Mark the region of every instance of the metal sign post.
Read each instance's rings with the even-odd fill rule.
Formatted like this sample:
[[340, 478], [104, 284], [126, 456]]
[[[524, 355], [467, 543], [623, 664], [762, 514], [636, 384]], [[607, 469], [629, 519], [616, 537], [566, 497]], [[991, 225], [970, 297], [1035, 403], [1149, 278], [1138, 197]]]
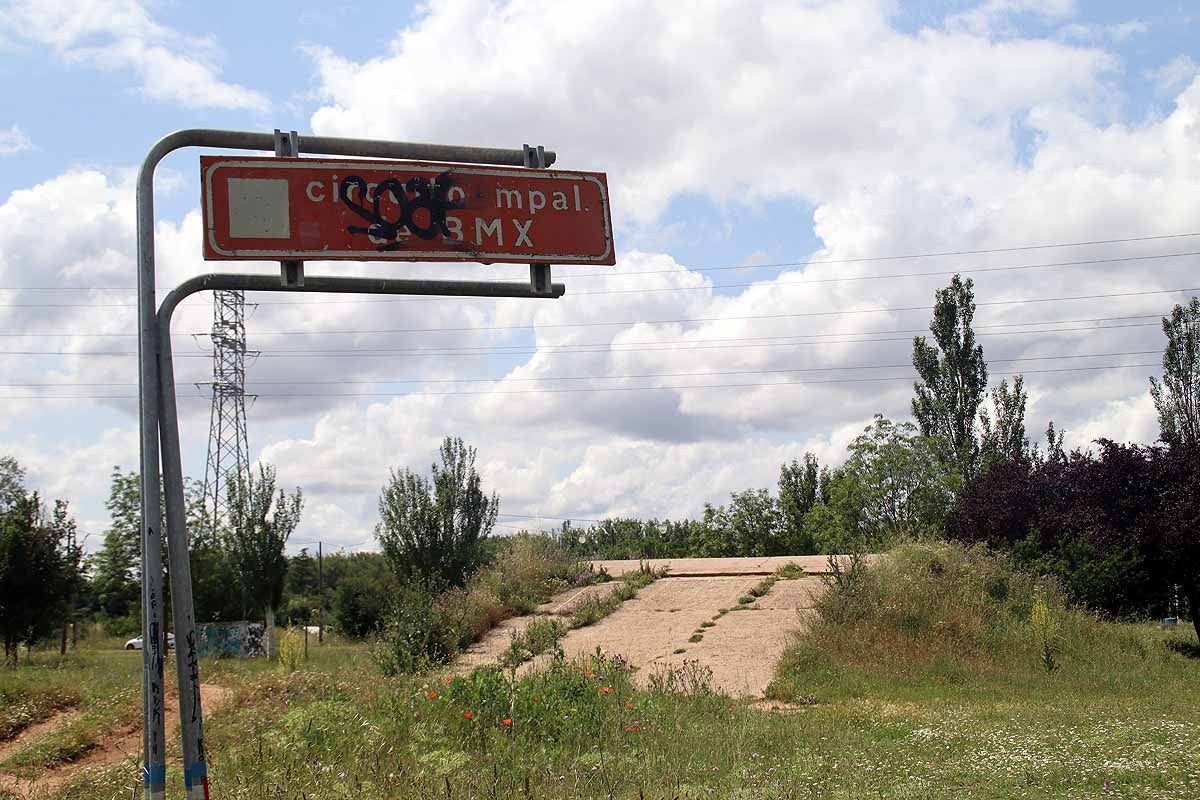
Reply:
[[[139, 387], [142, 506], [143, 582], [144, 783], [147, 800], [165, 798], [165, 728], [163, 694], [163, 650], [160, 491], [160, 446], [165, 490], [166, 528], [176, 640], [176, 658], [186, 794], [188, 800], [208, 800], [209, 786], [203, 732], [200, 685], [170, 331], [171, 318], [179, 301], [201, 290], [358, 293], [398, 295], [558, 298], [566, 292], [562, 284], [550, 284], [548, 263], [572, 255], [549, 225], [544, 247], [531, 246], [501, 259], [459, 243], [439, 225], [438, 234], [423, 235], [451, 209], [427, 196], [420, 181], [383, 177], [369, 206], [375, 223], [327, 231], [327, 246], [344, 233], [358, 234], [342, 257], [369, 261], [384, 257], [406, 260], [509, 260], [531, 262], [531, 283], [383, 279], [348, 277], [304, 276], [300, 249], [278, 254], [282, 275], [206, 274], [187, 280], [168, 294], [159, 309], [155, 304], [153, 177], [158, 163], [169, 153], [188, 146], [267, 151], [294, 156], [300, 153], [544, 168], [554, 162], [555, 154], [536, 147], [536, 161], [531, 164], [530, 149], [510, 150], [351, 139], [199, 129], [171, 133], [152, 147], [139, 171], [137, 189]], [[599, 173], [560, 173], [597, 176], [602, 193], [589, 203], [579, 188], [577, 221], [587, 218], [585, 252], [576, 252], [576, 261], [614, 264], [606, 183]], [[232, 228], [266, 218], [291, 229], [294, 207], [282, 216], [272, 202], [290, 198], [291, 188], [242, 185], [244, 206], [237, 214], [226, 205], [223, 223]], [[507, 177], [531, 191], [522, 202], [531, 203], [546, 191], [528, 181], [575, 181], [578, 187], [585, 178], [561, 178], [552, 173], [525, 174], [510, 169]], [[456, 213], [475, 213], [484, 199], [480, 191], [473, 199], [465, 189]], [[362, 207], [370, 191], [363, 176], [358, 200], [351, 192], [341, 192], [342, 205]], [[442, 165], [440, 174], [487, 174], [484, 168]], [[311, 258], [330, 259], [329, 248], [310, 240]], [[426, 244], [397, 255], [414, 233]], [[559, 182], [560, 206], [577, 198]], [[250, 235], [230, 239], [262, 240], [263, 227], [249, 229]], [[528, 218], [518, 227], [528, 239], [534, 223]], [[257, 159], [261, 162], [297, 164], [298, 159]], [[405, 225], [394, 217], [396, 207], [403, 209]], [[282, 234], [282, 228], [267, 228], [267, 234]], [[400, 176], [410, 165], [392, 167]], [[242, 176], [233, 180], [277, 180]], [[214, 219], [206, 214], [206, 235]], [[429, 247], [447, 252], [427, 255]], [[387, 171], [387, 163], [372, 166]], [[242, 258], [272, 258], [259, 254]]]

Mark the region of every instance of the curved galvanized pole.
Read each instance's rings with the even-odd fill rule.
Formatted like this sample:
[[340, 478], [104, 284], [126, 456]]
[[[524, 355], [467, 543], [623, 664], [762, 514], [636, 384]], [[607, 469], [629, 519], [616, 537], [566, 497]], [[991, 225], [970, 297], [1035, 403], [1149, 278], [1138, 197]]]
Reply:
[[[180, 622], [190, 627], [194, 641], [190, 576], [182, 503], [182, 476], [179, 470], [178, 441], [173, 380], [164, 385], [160, 358], [165, 352], [166, 370], [171, 371], [169, 349], [163, 351], [156, 305], [154, 231], [154, 173], [159, 162], [173, 151], [189, 146], [264, 151], [274, 151], [274, 134], [189, 128], [168, 134], [152, 146], [139, 169], [136, 193], [140, 445], [143, 645], [143, 778], [146, 800], [165, 798], [165, 732], [163, 671], [164, 639], [161, 553], [162, 549], [159, 442], [161, 408], [170, 405], [170, 428], [174, 431], [173, 464], [168, 470], [168, 517], [169, 559], [172, 575], [173, 615], [178, 629]], [[522, 166], [525, 156], [521, 150], [437, 145], [376, 140], [307, 136], [299, 138], [299, 151], [304, 153]], [[186, 688], [181, 676], [181, 696], [191, 691], [196, 705], [180, 701], [184, 768], [189, 798], [208, 797], [200, 708], [198, 669], [191, 668], [187, 646], [177, 647], [177, 672], [188, 680]], [[528, 296], [528, 287], [522, 284], [525, 295], [493, 293], [486, 296]], [[555, 153], [546, 152], [547, 163], [554, 163]], [[317, 291], [365, 291], [331, 288]], [[175, 298], [174, 302], [202, 287], [198, 287]], [[190, 777], [201, 776], [201, 780], [193, 786]]]
[[304, 285], [282, 284], [280, 276], [225, 274], [206, 274], [189, 279], [168, 294], [157, 314], [157, 334], [160, 347], [160, 428], [165, 494], [181, 720], [185, 746], [185, 783], [188, 800], [208, 800], [208, 783], [192, 591], [179, 432], [170, 329], [173, 312], [181, 300], [201, 290], [224, 290], [490, 297], [556, 299], [566, 292], [562, 283], [552, 284], [549, 293], [536, 292], [529, 283], [517, 283], [306, 276]]

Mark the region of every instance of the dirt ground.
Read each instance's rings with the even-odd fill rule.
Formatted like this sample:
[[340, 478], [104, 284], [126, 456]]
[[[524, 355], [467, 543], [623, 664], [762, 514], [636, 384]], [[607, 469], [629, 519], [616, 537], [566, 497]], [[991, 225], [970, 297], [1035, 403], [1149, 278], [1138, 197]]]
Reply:
[[[24, 778], [0, 772], [0, 792], [6, 791], [20, 798], [32, 798], [58, 790], [86, 770], [109, 766], [128, 760], [135, 764], [140, 759], [142, 734], [140, 724], [111, 731], [80, 759], [49, 769], [34, 777]], [[80, 717], [81, 713], [75, 710], [68, 710], [57, 713], [47, 720], [29, 727], [16, 737], [0, 746], [0, 758], [7, 758]], [[206, 712], [220, 708], [229, 699], [230, 691], [214, 684], [201, 684], [201, 696]], [[164, 706], [168, 719], [178, 718], [178, 696], [171, 691], [166, 697]]]
[[[801, 627], [823, 583], [815, 574], [826, 570], [826, 557], [767, 559], [672, 559], [669, 576], [656, 581], [597, 624], [570, 631], [561, 643], [567, 658], [595, 653], [597, 647], [607, 654], [620, 654], [637, 668], [637, 680], [644, 686], [656, 671], [680, 668], [687, 659], [712, 670], [712, 687], [736, 697], [761, 698], [790, 639]], [[495, 663], [508, 648], [513, 634], [522, 630], [537, 616], [532, 615], [508, 620], [465, 653], [455, 664], [455, 672], [465, 673], [482, 664]], [[723, 609], [733, 609], [747, 592], [782, 563], [800, 563], [808, 573], [803, 578], [777, 581], [768, 593], [745, 609], [717, 615]], [[634, 562], [601, 562], [614, 577], [639, 566]], [[570, 593], [564, 593], [539, 610], [567, 605]], [[540, 667], [547, 661], [544, 656], [522, 666], [523, 673]], [[703, 636], [699, 642], [688, 641], [697, 631]], [[701, 629], [703, 622], [714, 622], [712, 627]]]

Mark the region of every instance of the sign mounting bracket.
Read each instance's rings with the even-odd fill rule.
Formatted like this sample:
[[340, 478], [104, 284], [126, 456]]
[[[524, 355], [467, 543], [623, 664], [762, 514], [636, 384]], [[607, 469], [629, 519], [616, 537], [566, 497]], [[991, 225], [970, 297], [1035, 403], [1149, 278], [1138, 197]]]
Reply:
[[[548, 294], [551, 290], [552, 281], [550, 264], [530, 263], [530, 282], [532, 292], [536, 294]], [[525, 166], [531, 168], [544, 169], [548, 166], [544, 147], [540, 145], [535, 147], [523, 144], [523, 153]]]
[[[286, 134], [279, 129], [274, 129], [275, 153], [276, 157], [299, 157], [299, 137], [297, 131], [291, 131]], [[304, 262], [299, 260], [284, 260], [280, 262], [282, 285], [287, 288], [299, 288], [304, 286]]]

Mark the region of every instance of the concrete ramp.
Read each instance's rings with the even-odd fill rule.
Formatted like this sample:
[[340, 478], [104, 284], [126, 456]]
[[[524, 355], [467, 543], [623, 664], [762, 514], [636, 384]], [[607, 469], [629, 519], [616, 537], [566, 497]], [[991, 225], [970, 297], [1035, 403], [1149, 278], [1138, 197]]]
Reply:
[[[670, 577], [766, 576], [775, 573], [782, 565], [795, 564], [803, 568], [807, 575], [817, 575], [829, 573], [829, 555], [812, 556], [731, 558], [677, 558], [636, 560], [598, 560], [590, 562], [594, 570], [604, 569], [614, 577], [638, 570], [644, 563], [657, 570], [667, 568]], [[843, 564], [848, 562], [848, 556], [832, 556]]]

